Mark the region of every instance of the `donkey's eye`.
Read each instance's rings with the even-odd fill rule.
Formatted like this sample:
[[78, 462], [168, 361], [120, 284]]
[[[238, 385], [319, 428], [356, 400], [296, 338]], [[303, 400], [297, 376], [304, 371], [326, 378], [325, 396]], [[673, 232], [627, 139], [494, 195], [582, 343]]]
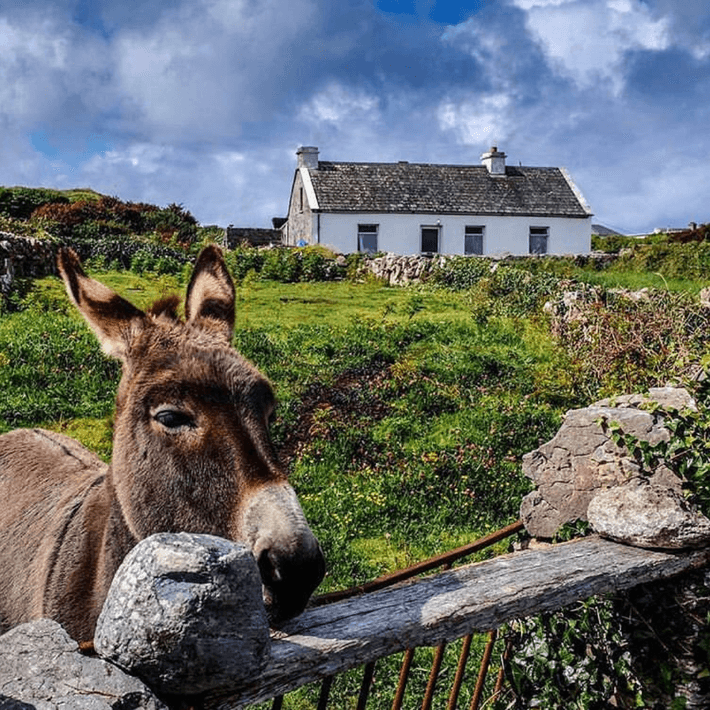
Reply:
[[168, 429], [177, 429], [183, 427], [194, 427], [194, 419], [187, 413], [172, 409], [164, 409], [157, 412], [153, 415], [154, 420], [163, 426]]

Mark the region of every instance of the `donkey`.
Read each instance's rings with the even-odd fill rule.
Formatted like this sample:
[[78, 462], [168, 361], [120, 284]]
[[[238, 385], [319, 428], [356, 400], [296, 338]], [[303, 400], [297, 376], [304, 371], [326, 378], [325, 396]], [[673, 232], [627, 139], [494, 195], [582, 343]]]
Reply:
[[54, 618], [77, 641], [91, 641], [98, 616], [119, 563], [137, 542], [157, 532], [191, 532], [212, 534], [248, 544], [258, 563], [267, 613], [274, 625], [301, 612], [325, 573], [324, 557], [276, 455], [269, 436], [269, 424], [276, 402], [269, 382], [230, 346], [235, 318], [235, 290], [219, 248], [209, 245], [199, 255], [186, 294], [184, 322], [177, 315], [178, 297], [161, 300], [145, 313], [85, 273], [75, 252], [64, 249], [58, 253], [58, 266], [70, 297], [100, 341], [104, 352], [122, 361], [122, 375], [117, 392], [112, 463], [108, 465], [69, 437], [40, 429], [12, 431], [0, 437], [0, 632], [20, 623], [42, 617]]

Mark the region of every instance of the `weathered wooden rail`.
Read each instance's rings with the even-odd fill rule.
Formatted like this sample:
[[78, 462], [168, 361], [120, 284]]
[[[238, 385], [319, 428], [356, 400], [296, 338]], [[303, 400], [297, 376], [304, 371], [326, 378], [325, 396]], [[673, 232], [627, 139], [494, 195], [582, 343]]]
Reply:
[[422, 646], [433, 646], [477, 632], [494, 629], [511, 620], [562, 608], [597, 594], [628, 589], [640, 584], [669, 578], [710, 564], [710, 549], [686, 552], [660, 552], [630, 547], [589, 536], [567, 543], [537, 547], [458, 568], [430, 577], [307, 610], [272, 638], [272, 659], [263, 674], [226, 695], [212, 694], [206, 698], [205, 707], [216, 710], [233, 710], [283, 694], [309, 682], [333, 676], [346, 670], [404, 650]]

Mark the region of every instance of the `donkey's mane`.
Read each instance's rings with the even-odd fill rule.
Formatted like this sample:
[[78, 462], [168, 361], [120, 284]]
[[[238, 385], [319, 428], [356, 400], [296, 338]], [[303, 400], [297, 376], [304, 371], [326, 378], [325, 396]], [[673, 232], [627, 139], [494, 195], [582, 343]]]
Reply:
[[180, 301], [179, 295], [173, 294], [161, 298], [152, 304], [148, 310], [148, 314], [157, 317], [161, 317], [168, 318], [175, 321], [180, 321], [177, 311]]

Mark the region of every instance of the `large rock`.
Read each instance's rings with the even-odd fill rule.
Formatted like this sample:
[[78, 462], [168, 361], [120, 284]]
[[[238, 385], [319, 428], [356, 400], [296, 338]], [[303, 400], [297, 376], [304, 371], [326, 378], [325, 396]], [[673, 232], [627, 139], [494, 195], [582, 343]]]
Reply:
[[[670, 434], [665, 427], [662, 412], [639, 408], [653, 402], [666, 409], [695, 408], [695, 403], [685, 389], [668, 387], [651, 389], [648, 396], [630, 395], [600, 401], [586, 408], [567, 412], [561, 427], [553, 439], [523, 457], [523, 472], [536, 483], [537, 488], [522, 500], [521, 516], [529, 533], [536, 537], [551, 538], [564, 523], [586, 520], [589, 503], [599, 490], [613, 488], [642, 473], [638, 461], [622, 446], [617, 445], [607, 428], [609, 424], [618, 423], [624, 432], [653, 445], [661, 441], [668, 441]], [[661, 464], [655, 471], [643, 473], [650, 475], [655, 482], [680, 490], [680, 482], [665, 465]]]
[[262, 584], [256, 563], [250, 551], [244, 545], [208, 535], [161, 533], [143, 540], [129, 553], [116, 574], [97, 624], [94, 642], [99, 654], [129, 672], [138, 675], [158, 691], [175, 695], [191, 695], [218, 688], [225, 690], [260, 672], [270, 658], [270, 638], [268, 621], [262, 598]]
[[124, 674], [120, 669], [103, 660], [82, 655], [76, 642], [55, 621], [41, 620], [16, 627], [0, 637], [0, 709], [5, 710], [53, 710], [61, 708], [76, 710], [168, 710], [138, 678]]
[[613, 488], [598, 490], [590, 502], [587, 511], [587, 518], [594, 531], [613, 540], [640, 547], [674, 549], [706, 546], [710, 541], [710, 520], [696, 510], [677, 489], [663, 485], [642, 477], [635, 477]]

